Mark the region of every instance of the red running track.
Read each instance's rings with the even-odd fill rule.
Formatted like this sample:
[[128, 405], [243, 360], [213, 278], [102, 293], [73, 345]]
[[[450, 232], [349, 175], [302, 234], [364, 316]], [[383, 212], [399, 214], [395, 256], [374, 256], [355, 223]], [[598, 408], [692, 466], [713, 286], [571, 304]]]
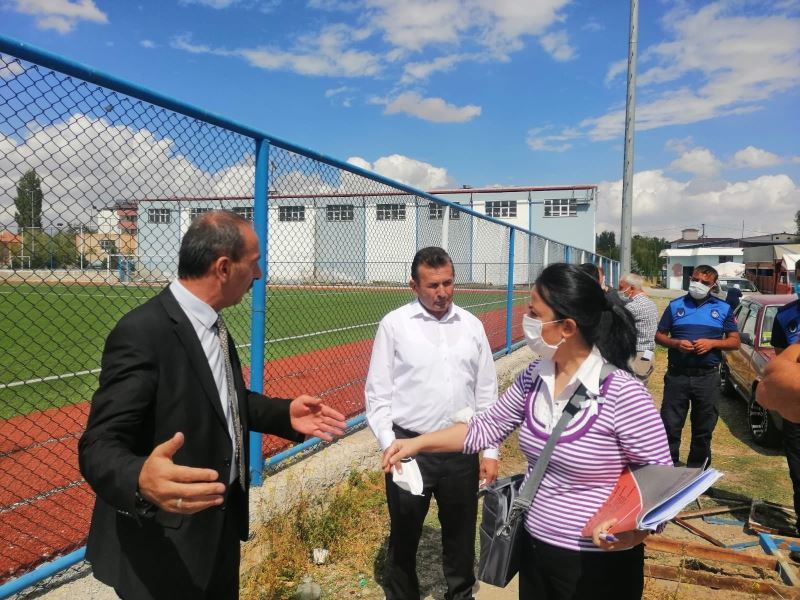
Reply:
[[[39, 565], [82, 546], [85, 542], [95, 495], [80, 477], [77, 464], [77, 441], [85, 426], [90, 403], [83, 402], [0, 421], [0, 564], [0, 583], [29, 571]], [[278, 397], [295, 397], [302, 393], [318, 394], [348, 418], [363, 411], [363, 391], [373, 340], [365, 340], [271, 361], [265, 365], [265, 394]], [[496, 351], [505, 346], [505, 310], [481, 314], [492, 349]], [[271, 455], [287, 447], [288, 443], [279, 438], [265, 436], [263, 446], [265, 455]], [[514, 309], [512, 336], [516, 340], [521, 334], [520, 320], [525, 307], [519, 306]]]

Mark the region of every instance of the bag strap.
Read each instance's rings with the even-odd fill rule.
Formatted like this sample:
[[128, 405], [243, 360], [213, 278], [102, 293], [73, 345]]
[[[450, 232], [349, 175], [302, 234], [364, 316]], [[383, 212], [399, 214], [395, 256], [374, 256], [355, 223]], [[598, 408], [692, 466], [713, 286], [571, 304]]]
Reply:
[[[588, 399], [587, 391], [584, 385], [580, 384], [566, 405], [559, 420], [548, 438], [531, 474], [513, 502], [507, 524], [512, 523], [528, 510], [540, 486], [556, 444], [566, 426], [579, 411], [582, 403]], [[600, 385], [606, 387], [612, 373], [617, 370], [616, 366], [610, 363], [604, 363], [600, 372]]]

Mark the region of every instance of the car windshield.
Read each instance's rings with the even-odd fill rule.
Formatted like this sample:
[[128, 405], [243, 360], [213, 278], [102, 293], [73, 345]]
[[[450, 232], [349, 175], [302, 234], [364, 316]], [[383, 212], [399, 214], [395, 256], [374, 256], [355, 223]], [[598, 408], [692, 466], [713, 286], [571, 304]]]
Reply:
[[754, 286], [749, 280], [739, 279], [734, 280], [720, 280], [718, 284], [720, 291], [725, 292], [731, 287], [738, 286], [741, 291], [746, 292], [754, 292], [758, 290]]
[[769, 306], [765, 309], [762, 324], [760, 338], [760, 347], [772, 348], [771, 340], [773, 325], [775, 317], [779, 308], [778, 306]]

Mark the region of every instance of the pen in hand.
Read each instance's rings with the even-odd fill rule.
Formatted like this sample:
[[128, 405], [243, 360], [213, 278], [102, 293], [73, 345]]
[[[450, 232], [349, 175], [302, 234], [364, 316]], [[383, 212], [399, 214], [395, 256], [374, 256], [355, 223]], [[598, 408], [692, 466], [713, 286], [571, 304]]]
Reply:
[[601, 537], [605, 541], [609, 543], [615, 543], [619, 541], [618, 537], [617, 539], [613, 534], [608, 533], [604, 533]]

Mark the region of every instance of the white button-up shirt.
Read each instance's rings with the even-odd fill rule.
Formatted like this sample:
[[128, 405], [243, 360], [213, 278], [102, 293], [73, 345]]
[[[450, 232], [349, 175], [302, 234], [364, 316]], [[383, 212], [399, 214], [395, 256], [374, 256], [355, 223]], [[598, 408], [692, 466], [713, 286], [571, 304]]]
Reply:
[[219, 395], [222, 410], [226, 420], [231, 441], [231, 471], [229, 477], [230, 484], [235, 480], [237, 472], [235, 453], [235, 435], [228, 397], [228, 388], [226, 371], [217, 328], [218, 313], [209, 305], [192, 294], [178, 279], [170, 283], [170, 290], [195, 330], [209, 364]]
[[599, 396], [599, 379], [602, 368], [605, 362], [596, 345], [567, 383], [557, 396], [554, 395], [555, 383], [555, 363], [550, 359], [542, 358], [538, 367], [538, 372], [542, 382], [533, 404], [534, 417], [543, 424], [547, 433], [551, 433], [561, 416], [566, 405], [581, 383], [583, 384], [589, 394], [595, 397]]
[[[366, 414], [369, 425], [384, 450], [394, 441], [393, 424], [418, 433], [425, 433], [440, 430], [460, 420], [456, 413], [481, 412], [495, 402], [497, 397], [497, 382], [492, 353], [481, 320], [454, 304], [441, 319], [436, 319], [416, 300], [387, 314], [380, 323], [375, 339], [365, 388]], [[497, 449], [489, 449], [484, 452], [484, 457], [497, 458]]]

